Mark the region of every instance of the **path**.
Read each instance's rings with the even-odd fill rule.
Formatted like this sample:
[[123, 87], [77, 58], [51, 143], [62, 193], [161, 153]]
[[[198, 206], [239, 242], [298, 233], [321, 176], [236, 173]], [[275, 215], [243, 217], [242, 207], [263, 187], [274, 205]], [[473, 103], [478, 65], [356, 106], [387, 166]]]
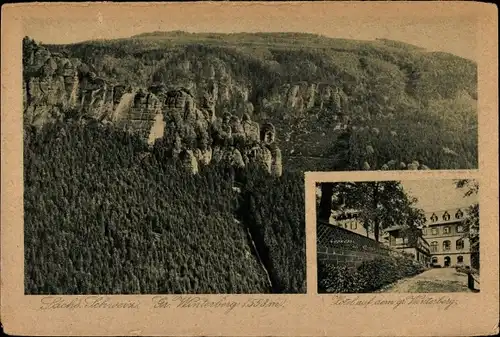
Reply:
[[388, 292], [411, 293], [455, 292], [470, 292], [467, 286], [467, 274], [459, 273], [453, 268], [435, 268], [426, 271], [413, 277], [400, 280], [383, 288], [376, 292]]

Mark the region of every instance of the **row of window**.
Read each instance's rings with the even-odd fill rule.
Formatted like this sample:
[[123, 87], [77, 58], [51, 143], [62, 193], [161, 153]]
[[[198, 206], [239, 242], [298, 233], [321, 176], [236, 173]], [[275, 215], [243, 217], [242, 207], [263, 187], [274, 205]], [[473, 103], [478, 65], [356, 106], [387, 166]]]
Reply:
[[337, 226], [344, 227], [346, 229], [356, 230], [357, 228], [357, 221], [347, 221], [343, 223], [339, 222], [337, 222]]
[[[464, 213], [459, 209], [455, 214], [455, 219], [462, 219], [464, 215]], [[442, 219], [445, 221], [449, 221], [451, 218], [450, 214], [446, 211], [445, 211], [442, 216]], [[437, 222], [438, 220], [437, 214], [433, 213], [430, 218], [431, 221], [433, 222]]]
[[[444, 240], [442, 246], [443, 251], [447, 251], [451, 250], [451, 241], [447, 240]], [[464, 248], [464, 242], [462, 239], [458, 239], [455, 243], [456, 248], [454, 249], [459, 250], [465, 249]], [[438, 243], [437, 241], [433, 241], [430, 245], [431, 249], [431, 252], [438, 252]]]
[[[457, 263], [463, 263], [463, 256], [457, 256]], [[437, 264], [438, 262], [438, 258], [434, 256], [433, 258], [432, 256], [432, 262], [433, 264]]]
[[[440, 233], [440, 228], [438, 227], [435, 227], [431, 228], [423, 228], [423, 235], [426, 235], [430, 234], [435, 235], [439, 235]], [[442, 227], [442, 234], [450, 234], [451, 232], [451, 226], [446, 226]], [[464, 229], [463, 225], [456, 225], [456, 232], [459, 233], [464, 231]]]

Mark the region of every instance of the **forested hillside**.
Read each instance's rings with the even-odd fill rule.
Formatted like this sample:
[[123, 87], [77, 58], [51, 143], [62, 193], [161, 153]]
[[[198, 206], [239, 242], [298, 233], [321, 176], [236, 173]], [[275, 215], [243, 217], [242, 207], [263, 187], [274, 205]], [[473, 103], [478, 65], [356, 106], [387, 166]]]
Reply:
[[363, 156], [368, 157], [366, 145], [381, 153], [385, 160], [376, 163], [364, 157], [356, 168], [361, 169], [365, 161], [374, 169], [381, 169], [384, 163], [391, 160], [407, 164], [416, 161], [432, 169], [477, 168], [477, 65], [472, 61], [442, 52], [427, 52], [415, 46], [391, 40], [362, 41], [334, 39], [312, 34], [284, 33], [193, 34], [182, 32], [156, 32], [118, 40], [85, 42], [64, 46], [47, 45], [48, 50], [64, 53], [80, 60], [86, 65], [85, 71], [93, 71], [101, 77], [126, 85], [148, 88], [161, 84], [173, 88], [182, 86], [188, 88], [199, 102], [208, 94], [215, 102], [215, 111], [219, 116], [228, 111], [241, 117], [245, 113], [250, 113], [255, 121], [268, 121], [275, 124], [279, 137], [277, 141], [283, 153], [283, 162], [289, 169], [304, 170], [331, 169], [333, 165], [331, 152], [337, 136], [332, 130], [344, 121], [355, 127], [354, 140], [363, 150]]
[[[150, 293], [265, 293], [273, 291], [282, 293], [305, 292], [305, 236], [302, 176], [286, 175], [276, 180], [260, 170], [236, 171], [229, 167], [208, 166], [196, 176], [185, 172], [178, 161], [166, 158], [160, 144], [150, 152], [140, 138], [97, 123], [83, 124], [68, 121], [64, 124], [51, 125], [38, 132], [25, 130], [25, 189], [25, 290], [29, 294]], [[256, 243], [265, 266], [261, 266], [248, 236], [247, 225], [251, 232], [258, 232], [260, 242]], [[270, 268], [272, 284], [268, 282], [265, 267]], [[271, 185], [272, 193], [266, 194], [262, 187]], [[253, 198], [252, 208], [246, 208], [250, 194]], [[233, 188], [237, 183], [240, 193]]]
[[29, 294], [142, 293], [305, 293], [305, 224], [303, 175], [304, 171], [335, 170], [446, 169], [477, 168], [477, 68], [474, 62], [444, 53], [429, 53], [415, 46], [388, 40], [366, 41], [339, 40], [310, 34], [275, 33], [239, 34], [192, 34], [181, 32], [157, 32], [118, 40], [85, 42], [68, 45], [42, 45], [26, 37], [23, 42], [25, 241], [25, 290]]

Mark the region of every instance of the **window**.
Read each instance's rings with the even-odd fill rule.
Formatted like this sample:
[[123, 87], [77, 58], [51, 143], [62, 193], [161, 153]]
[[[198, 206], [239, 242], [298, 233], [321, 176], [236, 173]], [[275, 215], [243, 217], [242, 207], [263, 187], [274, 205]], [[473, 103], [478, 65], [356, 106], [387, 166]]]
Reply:
[[435, 255], [433, 258], [432, 256], [432, 262], [433, 264], [437, 264], [438, 263], [438, 259]]
[[427, 228], [422, 228], [422, 233], [423, 235], [427, 235]]
[[446, 221], [450, 220], [450, 215], [446, 210], [443, 214], [443, 217], [442, 217], [444, 221]]
[[437, 252], [438, 250], [438, 242], [434, 241], [431, 244], [431, 252]]
[[457, 259], [457, 263], [461, 264], [462, 262], [463, 264], [463, 256], [458, 256]]
[[432, 222], [436, 222], [438, 219], [438, 218], [435, 213], [433, 213], [430, 219], [431, 219]]
[[438, 233], [438, 228], [432, 228], [432, 235], [438, 235], [439, 231]]
[[451, 242], [449, 240], [445, 240], [444, 242], [443, 240], [443, 251], [449, 251], [451, 248]]
[[463, 216], [463, 212], [459, 209], [455, 214], [455, 218], [457, 219], [461, 219]]
[[461, 239], [460, 239], [456, 241], [456, 248], [457, 250], [461, 250], [464, 249], [464, 241]]
[[463, 232], [464, 230], [464, 229], [463, 225], [457, 225], [456, 230], [458, 232]]
[[357, 229], [357, 225], [356, 221], [352, 221], [350, 225], [352, 230], [356, 230]]
[[450, 232], [450, 227], [448, 226], [446, 227], [444, 227], [443, 230], [443, 234], [449, 234]]

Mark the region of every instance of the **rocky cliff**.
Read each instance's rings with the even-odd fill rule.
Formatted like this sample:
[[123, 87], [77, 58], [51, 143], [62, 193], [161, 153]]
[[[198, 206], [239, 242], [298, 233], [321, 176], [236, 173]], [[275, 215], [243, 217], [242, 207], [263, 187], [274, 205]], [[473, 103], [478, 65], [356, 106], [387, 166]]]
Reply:
[[[240, 166], [254, 158], [263, 163], [283, 161], [287, 169], [298, 171], [331, 170], [335, 166], [337, 131], [347, 123], [353, 130], [349, 144], [359, 146], [353, 154], [360, 157], [350, 161], [353, 169], [392, 169], [391, 161], [409, 163], [417, 161], [433, 168], [473, 168], [477, 165], [477, 66], [474, 62], [446, 53], [435, 53], [388, 41], [361, 41], [334, 39], [308, 34], [190, 34], [181, 32], [146, 35], [111, 41], [89, 41], [67, 45], [39, 45], [27, 38], [24, 42], [25, 124], [36, 126], [68, 116], [92, 117], [141, 134], [151, 144], [158, 139], [165, 139], [175, 154], [183, 153], [186, 158], [196, 157], [199, 162], [226, 160]], [[273, 123], [275, 134], [280, 135], [271, 146], [263, 141], [260, 128], [267, 122]], [[222, 154], [221, 149], [238, 149], [227, 154]], [[375, 151], [364, 151], [369, 144]], [[451, 149], [450, 153], [442, 153], [443, 148]], [[258, 146], [266, 149], [251, 149]]]
[[92, 68], [77, 59], [71, 59], [59, 53], [52, 53], [43, 46], [24, 40], [24, 72], [23, 76], [24, 106], [24, 118], [27, 125], [39, 127], [46, 123], [70, 117], [97, 119], [102, 122], [112, 123], [119, 128], [132, 132], [138, 133], [151, 145], [160, 140], [172, 149], [172, 155], [181, 159], [190, 172], [197, 173], [200, 166], [221, 161], [229, 165], [242, 168], [252, 162], [260, 163], [270, 173], [276, 176], [282, 176], [282, 162], [281, 153], [275, 141], [276, 137], [275, 127], [270, 123], [261, 126], [251, 119], [251, 104], [247, 104], [242, 118], [227, 111], [220, 117], [216, 117], [215, 108], [218, 95], [218, 87], [212, 84], [211, 90], [204, 91], [199, 104], [197, 98], [185, 87], [170, 89], [162, 83], [157, 82], [148, 88], [135, 88], [99, 77]]

